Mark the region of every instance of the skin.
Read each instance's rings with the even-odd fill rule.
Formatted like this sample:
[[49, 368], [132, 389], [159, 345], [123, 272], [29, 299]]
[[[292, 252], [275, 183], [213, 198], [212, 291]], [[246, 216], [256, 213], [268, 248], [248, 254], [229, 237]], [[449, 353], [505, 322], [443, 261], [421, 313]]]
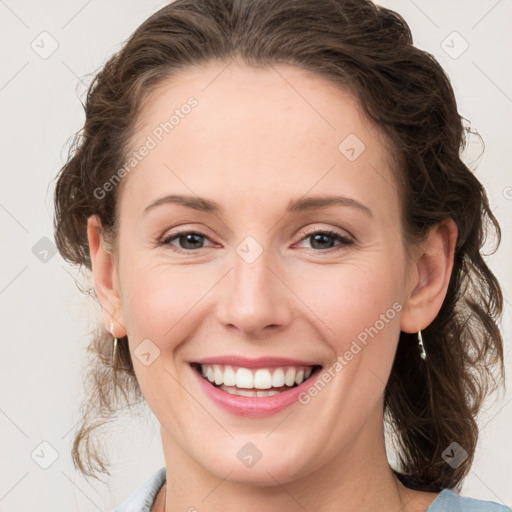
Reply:
[[[426, 240], [406, 249], [401, 229], [401, 204], [383, 134], [365, 117], [353, 96], [312, 74], [286, 64], [258, 70], [234, 61], [229, 65], [214, 62], [182, 71], [153, 92], [145, 103], [134, 142], [138, 148], [155, 127], [192, 95], [199, 103], [124, 179], [119, 200], [120, 228], [117, 253], [111, 255], [103, 245], [97, 216], [89, 217], [88, 232], [95, 285], [107, 330], [113, 317], [116, 337], [128, 336], [131, 354], [144, 339], [150, 339], [161, 353], [148, 367], [133, 356], [136, 375], [145, 399], [160, 423], [168, 483], [166, 510], [235, 511], [260, 511], [264, 501], [266, 511], [298, 510], [333, 511], [425, 511], [438, 494], [408, 490], [395, 478], [387, 461], [383, 429], [383, 396], [401, 331], [416, 332], [431, 323], [443, 303], [452, 267], [456, 228], [449, 219], [432, 228]], [[402, 308], [308, 405], [296, 403], [277, 414], [263, 418], [243, 418], [220, 409], [205, 396], [188, 362], [215, 355], [280, 356], [314, 361], [328, 369], [359, 335], [397, 302]], [[335, 205], [296, 213], [284, 213], [291, 199], [334, 194], [354, 199], [371, 209], [371, 215], [356, 207]], [[157, 198], [170, 193], [203, 197], [219, 202], [224, 212], [215, 215], [174, 204], [161, 205], [144, 216], [144, 208]], [[367, 147], [355, 161], [349, 161], [337, 148], [348, 134], [355, 134]], [[183, 236], [161, 247], [157, 241], [175, 230], [204, 232], [192, 252]], [[250, 234], [264, 251], [249, 265], [235, 249]], [[262, 452], [262, 458], [251, 468], [244, 467], [235, 453], [249, 441]], [[335, 230], [354, 242], [346, 245], [333, 238], [317, 245], [307, 231]], [[164, 487], [152, 510], [163, 510]]]

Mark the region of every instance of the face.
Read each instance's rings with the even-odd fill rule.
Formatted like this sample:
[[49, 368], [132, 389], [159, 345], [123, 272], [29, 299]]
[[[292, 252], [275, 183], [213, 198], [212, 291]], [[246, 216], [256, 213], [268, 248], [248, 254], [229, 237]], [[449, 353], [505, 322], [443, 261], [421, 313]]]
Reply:
[[[382, 426], [382, 398], [396, 349], [408, 281], [401, 227], [400, 203], [386, 146], [375, 126], [363, 116], [354, 97], [306, 71], [283, 65], [263, 70], [232, 64], [212, 64], [182, 72], [153, 92], [144, 105], [132, 148], [151, 147], [124, 179], [119, 202], [120, 227], [116, 268], [120, 301], [119, 317], [126, 329], [138, 382], [148, 403], [162, 427], [164, 449], [219, 478], [262, 484], [269, 481], [268, 471], [281, 483], [300, 478], [319, 468], [356, 455], [356, 439], [376, 440]], [[165, 123], [178, 108], [172, 129]], [[190, 96], [197, 100], [191, 108], [183, 108]]]

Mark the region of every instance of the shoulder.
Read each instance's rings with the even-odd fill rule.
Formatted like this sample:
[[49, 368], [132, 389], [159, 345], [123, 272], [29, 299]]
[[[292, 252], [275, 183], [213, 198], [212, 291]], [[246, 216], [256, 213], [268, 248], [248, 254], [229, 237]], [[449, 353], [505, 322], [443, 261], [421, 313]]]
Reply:
[[425, 512], [511, 512], [512, 508], [496, 502], [477, 499], [463, 496], [447, 488], [445, 488], [439, 493], [437, 497], [428, 508]]
[[157, 471], [140, 486], [124, 503], [111, 512], [150, 512], [156, 497], [165, 482], [166, 476], [166, 469], [164, 466]]

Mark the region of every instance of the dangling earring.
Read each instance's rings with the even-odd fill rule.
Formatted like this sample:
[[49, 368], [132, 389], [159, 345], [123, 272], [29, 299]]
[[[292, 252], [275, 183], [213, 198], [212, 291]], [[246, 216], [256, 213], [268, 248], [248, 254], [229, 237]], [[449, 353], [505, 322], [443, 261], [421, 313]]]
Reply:
[[420, 350], [420, 357], [425, 360], [426, 358], [426, 352], [424, 347], [423, 342], [421, 331], [420, 329], [418, 332], [418, 343]]
[[112, 356], [112, 366], [114, 366], [115, 361], [117, 353], [117, 345], [118, 339], [115, 337], [114, 332], [114, 324], [112, 320], [111, 321], [110, 328], [110, 332], [114, 338]]

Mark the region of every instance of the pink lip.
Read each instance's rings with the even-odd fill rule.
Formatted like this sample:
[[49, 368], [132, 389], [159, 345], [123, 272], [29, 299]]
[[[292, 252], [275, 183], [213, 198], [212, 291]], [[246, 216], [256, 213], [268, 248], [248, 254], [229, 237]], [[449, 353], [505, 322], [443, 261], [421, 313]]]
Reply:
[[[265, 397], [249, 397], [236, 395], [232, 395], [216, 387], [200, 375], [198, 371], [191, 366], [192, 371], [196, 376], [202, 389], [205, 393], [216, 405], [224, 410], [236, 415], [246, 417], [265, 417], [279, 412], [294, 403], [298, 402], [299, 395], [307, 390], [311, 385], [321, 369], [318, 367], [307, 380], [295, 387], [287, 391], [282, 392], [277, 395]], [[298, 364], [294, 361], [293, 365]], [[261, 366], [261, 360], [258, 361]]]
[[239, 367], [250, 368], [281, 367], [282, 366], [316, 366], [318, 363], [286, 358], [270, 357], [263, 357], [251, 359], [239, 356], [228, 355], [226, 356], [220, 356], [207, 358], [195, 361], [194, 362], [201, 364], [216, 364], [231, 365]]

